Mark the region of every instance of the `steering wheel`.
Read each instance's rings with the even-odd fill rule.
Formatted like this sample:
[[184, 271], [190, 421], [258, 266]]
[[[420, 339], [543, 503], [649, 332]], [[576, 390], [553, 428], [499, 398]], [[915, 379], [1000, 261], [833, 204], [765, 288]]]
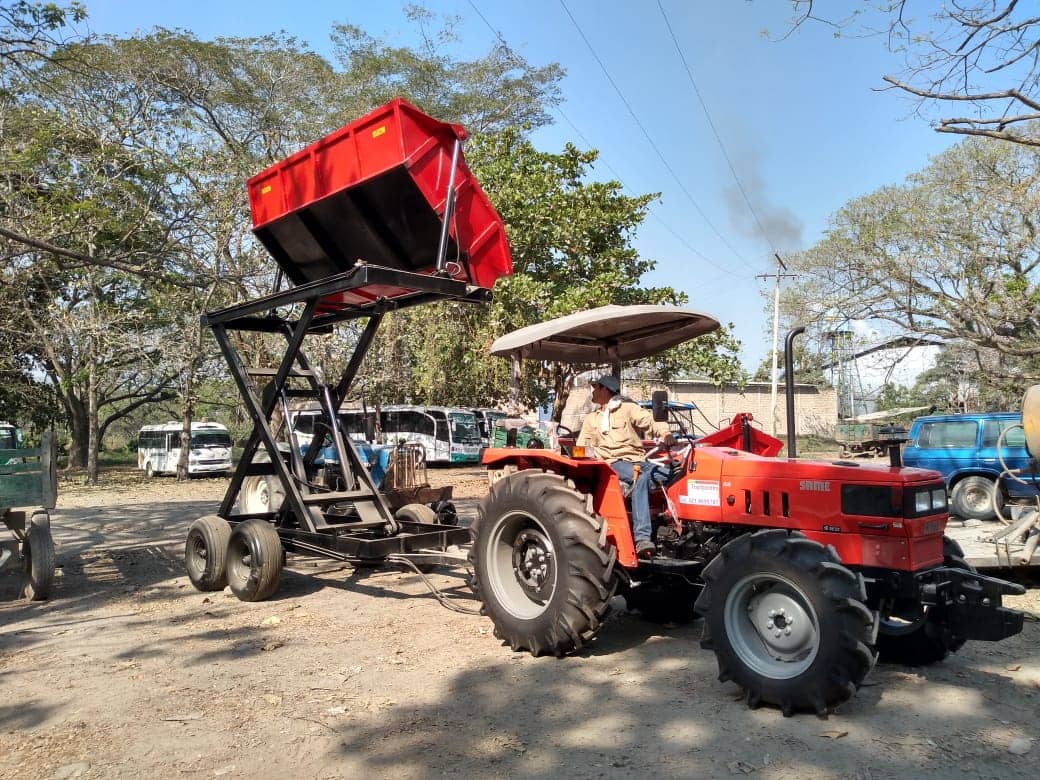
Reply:
[[575, 435], [573, 431], [567, 427], [559, 423], [556, 428], [556, 436], [566, 438], [575, 438]]
[[667, 479], [670, 483], [677, 474], [677, 470], [682, 468], [692, 445], [690, 441], [678, 441], [671, 446], [659, 444], [646, 453], [644, 460], [666, 471], [668, 475]]

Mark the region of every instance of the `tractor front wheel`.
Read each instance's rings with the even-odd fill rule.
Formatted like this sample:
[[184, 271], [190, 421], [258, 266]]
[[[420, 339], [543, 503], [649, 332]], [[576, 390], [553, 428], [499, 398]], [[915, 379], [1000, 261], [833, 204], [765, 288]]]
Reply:
[[470, 528], [474, 540], [469, 556], [475, 572], [474, 586], [485, 613], [492, 619], [496, 635], [515, 650], [527, 649], [532, 655], [551, 654], [561, 656], [581, 648], [597, 634], [619, 581], [615, 570], [616, 551], [607, 545], [605, 521], [590, 509], [585, 495], [577, 491], [573, 483], [556, 473], [524, 470], [497, 480], [480, 506], [477, 519]]
[[[927, 666], [938, 662], [962, 647], [966, 640], [953, 634], [945, 610], [937, 606], [924, 607], [917, 598], [897, 601], [882, 611], [877, 644], [880, 662], [913, 666]], [[975, 572], [973, 567], [965, 561], [963, 550], [956, 541], [948, 537], [943, 537], [944, 566]]]
[[765, 703], [780, 706], [785, 716], [799, 710], [810, 710], [822, 715], [854, 694], [876, 661], [871, 648], [875, 637], [876, 617], [864, 604], [866, 596], [862, 578], [843, 566], [832, 549], [785, 530], [765, 530], [738, 538], [727, 544], [703, 572], [705, 587], [695, 607], [706, 616], [704, 646], [716, 651], [720, 681], [733, 680], [745, 690], [749, 707]]
[[285, 499], [285, 491], [280, 479], [276, 476], [268, 475], [246, 477], [243, 481], [240, 492], [239, 501], [241, 512], [247, 515], [254, 515], [280, 511]]

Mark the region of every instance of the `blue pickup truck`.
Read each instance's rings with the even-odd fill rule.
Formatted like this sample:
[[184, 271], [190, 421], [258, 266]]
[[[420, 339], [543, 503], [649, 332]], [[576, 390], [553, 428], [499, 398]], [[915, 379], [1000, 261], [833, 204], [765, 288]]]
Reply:
[[[951, 514], [963, 519], [986, 520], [993, 518], [992, 489], [1003, 470], [997, 452], [998, 437], [1005, 430], [1003, 460], [1009, 468], [1030, 469], [1031, 459], [1025, 447], [1025, 436], [1021, 430], [1021, 413], [999, 412], [928, 416], [917, 418], [912, 424], [902, 460], [906, 466], [934, 469], [945, 477], [951, 502]], [[1037, 475], [1026, 473], [1019, 476], [1027, 485], [1007, 476], [1002, 481], [996, 497], [1001, 507], [1006, 500], [1037, 496]]]

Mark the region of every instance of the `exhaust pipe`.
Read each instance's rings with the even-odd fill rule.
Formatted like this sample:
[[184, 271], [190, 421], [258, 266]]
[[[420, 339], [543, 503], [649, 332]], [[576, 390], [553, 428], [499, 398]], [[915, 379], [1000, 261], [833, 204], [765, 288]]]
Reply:
[[788, 446], [788, 457], [796, 458], [796, 436], [795, 425], [793, 359], [793, 344], [795, 337], [805, 332], [805, 326], [800, 326], [791, 330], [787, 335], [785, 341], [785, 352], [784, 357], [785, 377], [786, 415]]

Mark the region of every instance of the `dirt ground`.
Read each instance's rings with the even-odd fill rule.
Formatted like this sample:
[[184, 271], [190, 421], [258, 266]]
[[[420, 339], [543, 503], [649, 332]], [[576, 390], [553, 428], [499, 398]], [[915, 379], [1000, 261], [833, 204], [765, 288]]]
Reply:
[[[1028, 622], [1022, 635], [1000, 644], [970, 643], [960, 653], [928, 670], [878, 666], [855, 698], [825, 720], [806, 714], [786, 719], [775, 709], [748, 710], [734, 685], [717, 683], [714, 655], [699, 648], [701, 624], [677, 627], [647, 623], [619, 606], [589, 651], [563, 660], [513, 653], [493, 637], [488, 619], [447, 610], [431, 597], [417, 575], [392, 569], [360, 570], [333, 562], [291, 557], [279, 591], [270, 601], [246, 605], [227, 593], [203, 594], [190, 587], [182, 564], [183, 539], [191, 520], [215, 511], [227, 481], [207, 478], [185, 484], [109, 473], [105, 487], [89, 489], [63, 483], [53, 525], [60, 567], [52, 600], [34, 605], [14, 600], [16, 580], [0, 574], [0, 776], [14, 778], [228, 778], [629, 777], [887, 778], [1040, 777], [1040, 623]], [[464, 518], [487, 485], [479, 468], [432, 472], [433, 481], [455, 484]], [[433, 575], [433, 580], [456, 605], [475, 607], [462, 569]], [[1040, 590], [1031, 590], [1014, 605], [1040, 613]]]

